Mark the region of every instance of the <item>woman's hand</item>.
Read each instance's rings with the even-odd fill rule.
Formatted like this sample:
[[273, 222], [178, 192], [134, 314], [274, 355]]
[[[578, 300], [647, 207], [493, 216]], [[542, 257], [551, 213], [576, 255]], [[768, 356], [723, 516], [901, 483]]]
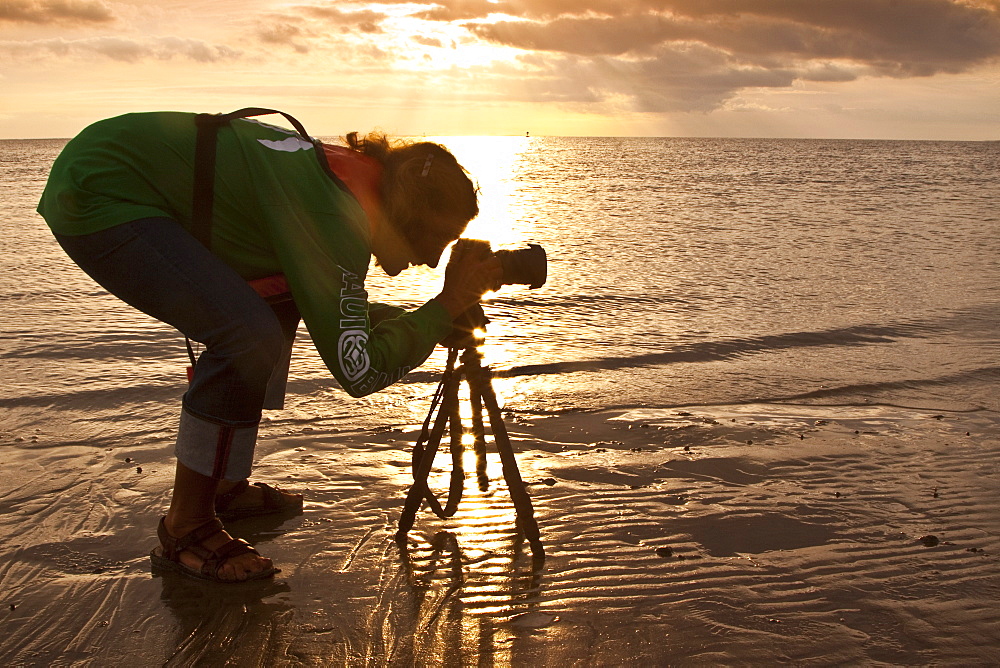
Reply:
[[487, 242], [474, 241], [459, 239], [455, 244], [446, 271], [443, 289], [436, 299], [444, 305], [453, 319], [480, 301], [485, 293], [498, 289], [502, 284], [502, 268], [499, 260], [491, 251]]

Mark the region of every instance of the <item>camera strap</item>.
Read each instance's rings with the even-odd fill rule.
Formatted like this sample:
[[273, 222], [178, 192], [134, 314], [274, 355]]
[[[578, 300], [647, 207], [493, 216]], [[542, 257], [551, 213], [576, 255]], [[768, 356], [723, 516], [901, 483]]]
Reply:
[[[354, 197], [352, 192], [330, 167], [320, 142], [310, 137], [301, 123], [291, 115], [281, 111], [263, 108], [250, 107], [223, 114], [202, 113], [195, 116], [196, 132], [193, 179], [192, 206], [192, 235], [203, 245], [210, 250], [213, 219], [218, 130], [222, 127], [228, 126], [232, 120], [264, 115], [279, 114], [289, 122], [299, 136], [313, 145], [315, 155], [323, 171], [337, 187]], [[276, 275], [250, 281], [251, 287], [274, 308], [275, 304], [292, 301], [284, 276]], [[186, 346], [189, 357], [188, 380], [191, 381], [197, 358], [190, 339], [185, 337]], [[286, 316], [291, 317], [297, 317], [297, 311]]]
[[284, 117], [292, 126], [300, 137], [314, 146], [314, 154], [325, 174], [341, 189], [354, 196], [343, 181], [335, 174], [329, 165], [320, 142], [310, 137], [301, 123], [291, 115], [281, 111], [263, 108], [250, 107], [223, 114], [212, 114], [204, 113], [195, 115], [195, 122], [197, 129], [195, 151], [192, 208], [192, 228], [194, 236], [207, 248], [211, 248], [211, 230], [213, 218], [215, 173], [218, 128], [226, 126], [233, 120], [265, 115], [278, 114]]

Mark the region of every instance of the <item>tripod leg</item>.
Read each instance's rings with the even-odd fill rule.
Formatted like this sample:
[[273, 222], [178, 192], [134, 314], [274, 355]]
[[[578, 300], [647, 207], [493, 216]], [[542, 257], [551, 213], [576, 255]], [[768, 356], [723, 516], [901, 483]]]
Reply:
[[426, 484], [444, 429], [453, 413], [457, 410], [458, 399], [457, 392], [460, 377], [449, 368], [443, 384], [441, 401], [431, 434], [419, 460], [418, 466], [413, 474], [415, 480], [408, 491], [395, 536], [396, 540], [402, 542], [412, 527], [421, 504], [425, 497], [434, 505], [436, 515], [441, 508]]
[[[463, 495], [465, 478], [463, 457], [464, 453], [464, 447], [462, 440], [464, 431], [459, 410], [459, 403], [456, 397], [449, 418], [450, 450], [452, 457], [452, 470], [448, 496], [445, 508], [439, 512], [435, 511], [440, 518], [446, 518], [454, 516]], [[435, 498], [428, 491], [428, 498]]]
[[472, 431], [474, 438], [473, 448], [475, 453], [477, 479], [480, 491], [485, 492], [489, 489], [489, 479], [487, 473], [487, 464], [485, 434], [485, 427], [483, 419], [483, 409], [481, 396], [478, 390], [477, 383], [470, 379], [469, 383], [470, 393], [470, 402], [472, 409]]
[[515, 507], [518, 524], [529, 542], [534, 559], [540, 561], [544, 559], [544, 552], [537, 523], [534, 517], [533, 507], [520, 474], [507, 431], [502, 419], [495, 393], [492, 386], [488, 369], [480, 369], [477, 385], [486, 407], [495, 441], [501, 460], [504, 477]]

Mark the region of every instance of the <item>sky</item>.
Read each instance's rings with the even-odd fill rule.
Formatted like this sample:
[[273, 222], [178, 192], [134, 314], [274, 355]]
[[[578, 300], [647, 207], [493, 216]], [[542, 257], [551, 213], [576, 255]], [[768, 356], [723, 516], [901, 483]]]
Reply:
[[252, 105], [277, 108], [297, 116], [314, 136], [332, 136], [378, 128], [399, 135], [474, 135], [673, 136], [1000, 140], [1000, 0], [431, 0], [359, 2], [252, 0], [0, 0], [0, 138], [69, 137], [95, 120], [127, 112], [165, 109], [220, 112]]

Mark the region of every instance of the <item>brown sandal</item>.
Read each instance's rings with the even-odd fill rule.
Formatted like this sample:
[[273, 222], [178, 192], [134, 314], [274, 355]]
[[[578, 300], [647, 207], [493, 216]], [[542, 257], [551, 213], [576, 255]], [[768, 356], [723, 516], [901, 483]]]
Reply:
[[249, 489], [250, 483], [245, 479], [236, 484], [230, 491], [216, 496], [215, 503], [216, 516], [223, 520], [236, 520], [246, 518], [278, 513], [300, 514], [304, 511], [302, 497], [289, 501], [280, 489], [261, 482], [252, 483], [263, 491], [263, 502], [252, 506], [245, 506], [231, 507], [235, 500]]
[[[165, 517], [160, 520], [157, 532], [161, 544], [161, 548], [154, 548], [150, 555], [153, 567], [163, 570], [176, 572], [197, 579], [223, 583], [237, 583], [270, 578], [281, 570], [272, 567], [250, 575], [241, 580], [231, 580], [220, 577], [219, 571], [229, 559], [248, 553], [260, 554], [243, 539], [233, 539], [216, 549], [211, 551], [202, 544], [205, 540], [225, 530], [219, 519], [210, 520], [181, 538], [175, 538], [166, 531]], [[179, 556], [182, 551], [188, 551], [204, 561], [199, 571], [182, 564]]]

